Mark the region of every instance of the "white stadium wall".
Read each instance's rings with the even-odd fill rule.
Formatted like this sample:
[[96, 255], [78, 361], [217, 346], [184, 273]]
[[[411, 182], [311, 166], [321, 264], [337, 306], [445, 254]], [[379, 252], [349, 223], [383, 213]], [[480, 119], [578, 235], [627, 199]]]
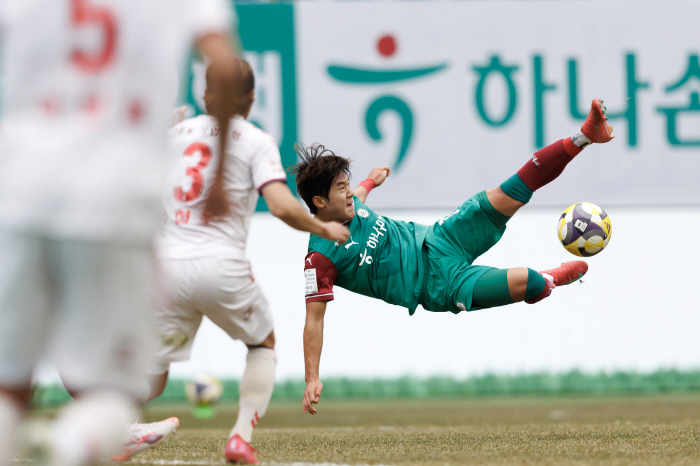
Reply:
[[[648, 372], [663, 368], [700, 369], [700, 346], [698, 340], [700, 317], [695, 281], [700, 252], [694, 232], [700, 231], [700, 212], [693, 208], [613, 208], [607, 209], [612, 221], [612, 239], [604, 252], [586, 260], [591, 268], [582, 283], [555, 289], [550, 297], [535, 305], [521, 303], [499, 308], [459, 314], [428, 312], [419, 307], [414, 317], [402, 308], [338, 289], [327, 309], [320, 377], [394, 377], [408, 374], [420, 377], [438, 374], [462, 377], [490, 372], [505, 374], [566, 371], [576, 368], [589, 372], [622, 370]], [[253, 220], [248, 250], [256, 278], [268, 298], [275, 317], [279, 380], [304, 378], [302, 336], [305, 315], [303, 266], [308, 235], [292, 230], [268, 214], [257, 214]], [[499, 243], [476, 262], [501, 268], [527, 266], [540, 271], [577, 258], [560, 246], [555, 229], [562, 209], [525, 209], [509, 222], [507, 231]], [[172, 375], [184, 378], [205, 371], [225, 377], [241, 376], [246, 353], [243, 343], [232, 341], [209, 321], [196, 337], [191, 362], [173, 364]], [[381, 209], [382, 215], [429, 224], [450, 211], [396, 211]]]

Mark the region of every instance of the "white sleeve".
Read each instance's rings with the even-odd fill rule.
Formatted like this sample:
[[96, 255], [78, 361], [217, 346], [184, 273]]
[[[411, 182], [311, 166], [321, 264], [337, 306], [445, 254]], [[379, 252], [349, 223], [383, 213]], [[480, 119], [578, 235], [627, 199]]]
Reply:
[[261, 143], [256, 150], [251, 160], [251, 174], [255, 188], [259, 191], [269, 183], [277, 181], [286, 181], [286, 174], [282, 165], [279, 150], [274, 139], [269, 134], [264, 134]]
[[236, 27], [237, 23], [237, 18], [233, 4], [224, 0], [187, 0], [189, 8], [187, 10], [190, 14], [188, 18], [195, 38], [199, 39], [211, 33], [226, 33], [231, 34]]

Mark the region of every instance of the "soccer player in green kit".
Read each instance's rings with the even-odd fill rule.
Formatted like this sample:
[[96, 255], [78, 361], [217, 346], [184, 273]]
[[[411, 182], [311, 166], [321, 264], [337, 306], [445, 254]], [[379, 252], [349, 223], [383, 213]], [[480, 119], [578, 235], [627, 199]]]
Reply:
[[573, 136], [556, 142], [540, 150], [514, 175], [499, 186], [479, 193], [469, 199], [450, 215], [429, 226], [389, 219], [374, 212], [364, 203], [370, 191], [384, 182], [390, 171], [388, 167], [378, 167], [354, 190], [349, 185], [349, 160], [335, 155], [320, 144], [310, 147], [296, 146], [301, 162], [293, 167], [299, 195], [319, 220], [346, 223], [352, 236], [344, 245], [311, 235], [305, 262], [306, 294], [306, 319], [304, 331], [305, 374], [306, 388], [303, 397], [303, 411], [314, 415], [323, 387], [318, 377], [327, 302], [333, 300], [333, 286], [336, 285], [354, 292], [407, 308], [412, 316], [419, 304], [429, 311], [456, 313], [500, 306], [517, 302], [535, 303], [547, 297], [554, 288], [577, 281], [587, 272], [588, 266], [584, 261], [567, 262], [554, 269], [540, 272], [527, 268], [500, 269], [472, 264], [474, 260], [496, 244], [505, 231], [507, 221], [530, 200], [533, 192], [557, 178], [572, 159], [591, 143], [605, 143], [613, 139], [611, 126], [607, 124], [602, 100], [594, 99], [589, 114], [580, 131]]

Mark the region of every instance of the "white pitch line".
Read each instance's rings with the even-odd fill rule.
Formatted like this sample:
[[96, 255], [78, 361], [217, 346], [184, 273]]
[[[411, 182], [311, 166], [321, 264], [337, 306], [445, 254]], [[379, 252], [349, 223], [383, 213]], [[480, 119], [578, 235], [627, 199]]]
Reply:
[[[196, 460], [192, 461], [178, 460], [157, 460], [133, 459], [123, 464], [150, 464], [166, 466], [212, 466], [225, 465], [226, 461], [210, 461]], [[370, 466], [365, 464], [347, 464], [326, 462], [322, 463], [296, 462], [287, 463], [281, 462], [271, 462], [263, 461], [261, 464], [273, 466]], [[12, 463], [31, 463], [31, 459], [25, 458], [15, 458]], [[374, 466], [388, 466], [379, 464]]]
[[173, 460], [151, 460], [138, 459], [134, 460], [129, 460], [127, 464], [131, 463], [132, 464], [152, 464], [168, 466], [169, 465], [200, 465], [204, 466], [211, 465], [222, 465], [226, 463], [222, 460], [223, 461], [195, 461]]
[[[173, 460], [130, 460], [127, 464], [152, 464], [166, 466], [201, 466], [220, 465], [227, 464], [223, 461], [195, 461]], [[271, 462], [263, 461], [261, 464], [275, 466], [370, 466], [365, 464], [356, 464], [352, 465], [348, 464], [331, 463], [327, 462], [321, 463], [297, 462], [286, 463], [282, 462]], [[388, 466], [386, 465], [373, 465], [376, 466]]]

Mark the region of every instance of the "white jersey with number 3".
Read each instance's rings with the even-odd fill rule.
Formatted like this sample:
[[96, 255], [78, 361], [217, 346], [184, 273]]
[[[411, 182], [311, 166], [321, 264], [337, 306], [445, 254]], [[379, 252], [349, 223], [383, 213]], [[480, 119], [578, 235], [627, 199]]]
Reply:
[[241, 117], [231, 119], [227, 149], [227, 158], [224, 167], [224, 186], [232, 214], [222, 218], [215, 218], [204, 208], [204, 202], [211, 187], [218, 164], [218, 139], [219, 129], [216, 119], [208, 115], [201, 115], [182, 122], [172, 128], [169, 149], [169, 164], [166, 190], [164, 202], [167, 215], [166, 226], [159, 242], [160, 257], [166, 259], [189, 259], [215, 256], [243, 260], [250, 222], [257, 203], [259, 191], [272, 182], [286, 182], [286, 177], [276, 142], [272, 137]]
[[231, 6], [225, 0], [0, 0], [0, 70], [2, 77], [0, 140], [0, 226], [18, 231], [31, 231], [56, 237], [94, 240], [147, 241], [158, 228], [164, 155], [168, 118], [176, 97], [178, 76], [196, 39], [214, 33], [229, 33], [232, 20]]

